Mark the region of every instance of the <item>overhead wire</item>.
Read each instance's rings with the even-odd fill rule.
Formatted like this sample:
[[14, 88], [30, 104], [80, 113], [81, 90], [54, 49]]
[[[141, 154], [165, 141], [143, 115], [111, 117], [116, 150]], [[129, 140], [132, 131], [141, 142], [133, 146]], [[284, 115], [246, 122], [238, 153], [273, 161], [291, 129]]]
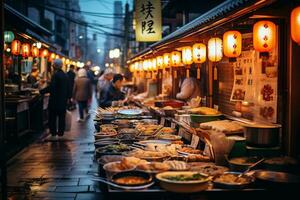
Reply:
[[[87, 26], [88, 27], [102, 32], [102, 33], [117, 37], [124, 37], [124, 36], [120, 34], [116, 34], [110, 33], [102, 29], [110, 29], [110, 30], [122, 32], [124, 30], [120, 29], [114, 28], [101, 25], [102, 24], [93, 23], [77, 20], [73, 18], [67, 17], [66, 15], [58, 13], [57, 10], [50, 8], [47, 9], [53, 12], [58, 16], [62, 18], [68, 19], [67, 20], [79, 25], [83, 26]], [[46, 8], [45, 6], [37, 5], [40, 7]]]
[[124, 14], [123, 13], [117, 14], [119, 13], [104, 13], [96, 12], [84, 11], [72, 9], [64, 8], [55, 5], [49, 4], [41, 4], [35, 1], [31, 0], [29, 0], [30, 3], [34, 5], [43, 6], [57, 9], [65, 11], [67, 11], [75, 13], [79, 13], [87, 15], [96, 16], [94, 17], [111, 18], [123, 18], [124, 16]]

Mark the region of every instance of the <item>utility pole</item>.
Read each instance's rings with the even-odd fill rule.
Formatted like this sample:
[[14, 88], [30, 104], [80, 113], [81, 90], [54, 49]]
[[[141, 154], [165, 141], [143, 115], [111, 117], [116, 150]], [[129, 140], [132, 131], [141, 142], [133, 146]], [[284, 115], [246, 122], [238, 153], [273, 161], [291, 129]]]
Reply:
[[129, 30], [130, 22], [129, 9], [129, 5], [127, 2], [125, 6], [125, 10], [124, 27], [124, 36], [123, 41], [124, 39], [123, 48], [123, 52], [121, 62], [121, 66], [124, 67], [125, 67], [127, 58], [128, 58], [129, 38], [128, 40], [129, 36], [129, 33], [130, 29]]
[[0, 153], [0, 158], [1, 174], [2, 198], [3, 200], [7, 199], [7, 180], [6, 161], [6, 151], [4, 138], [5, 132], [5, 101], [4, 74], [4, 60], [3, 62], [4, 54], [4, 0], [0, 0], [0, 16], [1, 14], [0, 23], [0, 53]]

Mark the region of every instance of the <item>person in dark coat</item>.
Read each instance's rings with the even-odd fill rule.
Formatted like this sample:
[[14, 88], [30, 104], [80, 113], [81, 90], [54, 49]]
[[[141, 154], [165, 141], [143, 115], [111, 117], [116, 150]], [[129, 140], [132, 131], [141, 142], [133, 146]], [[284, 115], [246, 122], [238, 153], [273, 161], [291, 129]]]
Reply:
[[123, 76], [120, 74], [115, 74], [112, 80], [112, 81], [107, 88], [104, 89], [101, 93], [101, 97], [99, 104], [100, 102], [100, 107], [108, 107], [112, 106], [112, 102], [115, 101], [125, 100], [125, 95], [121, 90], [123, 83]]
[[[55, 139], [58, 134], [58, 136], [62, 136], [64, 135], [65, 127], [65, 120], [68, 98], [69, 100], [71, 96], [68, 76], [64, 73], [62, 69], [61, 70], [63, 64], [61, 59], [55, 59], [53, 63], [53, 67], [55, 71], [51, 78], [51, 80], [50, 85], [40, 91], [41, 94], [50, 93], [49, 101], [48, 105], [49, 115], [49, 124], [50, 134], [52, 135], [52, 139]], [[57, 118], [58, 120], [58, 128], [57, 125]]]
[[[73, 91], [74, 83], [76, 75], [76, 73], [74, 71], [75, 67], [74, 65], [70, 65], [69, 71], [67, 73], [69, 80], [70, 92], [72, 95]], [[71, 110], [75, 109], [76, 108], [75, 103], [74, 103], [70, 100], [68, 103], [68, 109]]]
[[76, 73], [74, 71], [75, 67], [74, 65], [70, 65], [69, 70], [67, 73], [69, 80], [70, 91], [72, 92], [73, 88], [76, 75]]

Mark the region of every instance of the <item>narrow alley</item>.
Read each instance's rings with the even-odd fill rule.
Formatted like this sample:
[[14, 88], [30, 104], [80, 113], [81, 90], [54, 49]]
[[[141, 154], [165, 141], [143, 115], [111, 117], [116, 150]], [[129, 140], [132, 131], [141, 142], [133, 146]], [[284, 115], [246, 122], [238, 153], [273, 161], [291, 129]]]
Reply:
[[[93, 117], [89, 117], [85, 122], [77, 123], [78, 110], [72, 111], [72, 126], [71, 131], [65, 133], [64, 138], [57, 141], [50, 141], [47, 132], [37, 141], [15, 156], [8, 164], [8, 183], [11, 194], [13, 194], [12, 199], [22, 199], [27, 192], [27, 199], [77, 199], [99, 199], [100, 195], [95, 183], [89, 179], [93, 174], [97, 172], [97, 167], [93, 160], [94, 147], [93, 142], [94, 142], [93, 135], [94, 130]], [[91, 110], [95, 109], [96, 104], [92, 105]]]

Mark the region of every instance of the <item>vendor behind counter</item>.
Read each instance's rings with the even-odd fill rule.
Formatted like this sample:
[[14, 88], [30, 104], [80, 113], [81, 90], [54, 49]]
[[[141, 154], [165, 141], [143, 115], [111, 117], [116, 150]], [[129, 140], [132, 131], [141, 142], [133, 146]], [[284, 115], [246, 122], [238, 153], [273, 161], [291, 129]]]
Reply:
[[124, 77], [120, 74], [115, 74], [111, 82], [108, 87], [101, 91], [101, 98], [99, 102], [100, 107], [108, 107], [112, 106], [112, 102], [115, 101], [121, 101], [126, 102], [125, 95], [122, 91], [121, 93], [121, 89], [123, 85], [123, 81]]
[[186, 78], [188, 77], [181, 78], [183, 79], [179, 82], [180, 88], [180, 92], [176, 94], [176, 98], [180, 100], [188, 101], [192, 99], [192, 98], [196, 98], [198, 96], [200, 97], [202, 93], [201, 88], [201, 84], [200, 80], [197, 79], [197, 71], [194, 66], [193, 68], [192, 66], [190, 73], [190, 77]]

